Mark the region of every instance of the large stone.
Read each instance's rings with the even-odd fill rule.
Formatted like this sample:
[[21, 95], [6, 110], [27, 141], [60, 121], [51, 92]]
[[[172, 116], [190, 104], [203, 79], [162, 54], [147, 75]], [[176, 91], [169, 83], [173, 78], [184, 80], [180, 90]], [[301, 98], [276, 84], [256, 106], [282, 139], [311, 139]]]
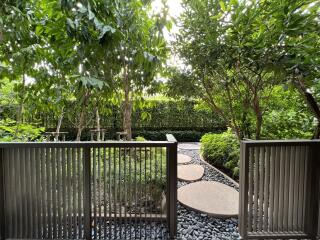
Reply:
[[178, 164], [183, 164], [190, 163], [191, 161], [191, 157], [187, 155], [182, 154], [178, 154], [178, 161], [177, 159]]
[[187, 165], [179, 165], [177, 170], [178, 172], [178, 178], [179, 180], [188, 181], [195, 181], [199, 180], [203, 177], [204, 173], [204, 169], [201, 165], [189, 164]]
[[224, 218], [234, 217], [238, 217], [239, 193], [235, 189], [221, 183], [212, 181], [201, 181], [199, 182], [192, 183], [178, 189], [178, 201], [186, 207], [212, 216]]

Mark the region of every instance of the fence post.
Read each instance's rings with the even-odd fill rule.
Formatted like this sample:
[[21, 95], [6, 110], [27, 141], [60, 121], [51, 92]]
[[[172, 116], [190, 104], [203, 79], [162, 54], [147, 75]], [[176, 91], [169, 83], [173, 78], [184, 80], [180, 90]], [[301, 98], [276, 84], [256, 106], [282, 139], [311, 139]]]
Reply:
[[319, 143], [314, 142], [312, 145], [311, 164], [311, 182], [310, 180], [311, 188], [311, 203], [309, 208], [310, 210], [310, 222], [309, 227], [311, 227], [311, 238], [312, 240], [316, 240], [317, 238], [319, 227], [319, 221], [318, 223], [320, 216], [319, 217], [320, 187], [320, 175], [319, 177], [320, 169], [320, 161], [319, 156], [320, 158], [319, 147]]
[[88, 240], [92, 239], [91, 226], [91, 161], [90, 154], [91, 156], [90, 147], [84, 147], [83, 150], [83, 157], [84, 181], [84, 200], [83, 198], [84, 204], [84, 238]]
[[240, 154], [240, 179], [239, 210], [239, 228], [240, 238], [243, 239], [247, 239], [247, 229], [248, 209], [248, 188], [249, 182], [248, 184], [249, 163], [249, 154], [248, 147], [244, 141], [241, 141]]
[[3, 149], [0, 148], [0, 240], [4, 240], [6, 236], [5, 229], [5, 211], [4, 213], [5, 207], [4, 205], [5, 201], [5, 192], [4, 183], [5, 185], [4, 178], [4, 164], [3, 153]]
[[177, 234], [177, 143], [176, 141], [171, 143], [167, 149], [167, 169], [168, 167], [167, 174], [167, 214], [168, 224], [170, 239], [175, 239], [175, 238]]

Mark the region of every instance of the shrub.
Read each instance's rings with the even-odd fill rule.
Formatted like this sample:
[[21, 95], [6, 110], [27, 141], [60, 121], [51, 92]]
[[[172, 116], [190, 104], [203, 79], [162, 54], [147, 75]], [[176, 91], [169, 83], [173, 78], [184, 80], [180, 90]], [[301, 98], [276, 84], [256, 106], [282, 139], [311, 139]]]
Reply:
[[135, 141], [137, 141], [142, 142], [147, 140], [145, 138], [141, 136], [137, 136], [135, 139]]
[[17, 124], [16, 121], [9, 119], [5, 119], [7, 120], [0, 120], [0, 142], [10, 142], [31, 141], [40, 140], [41, 138], [41, 134], [44, 130], [44, 128], [38, 128], [32, 125], [28, 124]]
[[201, 139], [201, 153], [205, 160], [211, 164], [226, 171], [227, 174], [237, 179], [239, 175], [239, 161], [240, 149], [239, 142], [235, 135], [229, 130], [225, 132], [220, 134], [206, 133]]

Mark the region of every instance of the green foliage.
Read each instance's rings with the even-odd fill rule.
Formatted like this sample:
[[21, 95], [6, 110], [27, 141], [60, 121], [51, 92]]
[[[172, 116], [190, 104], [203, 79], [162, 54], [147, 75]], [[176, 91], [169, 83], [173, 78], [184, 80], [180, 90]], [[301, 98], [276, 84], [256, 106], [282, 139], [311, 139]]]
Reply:
[[[143, 93], [153, 91], [158, 85], [156, 78], [157, 74], [161, 72], [163, 64], [166, 60], [168, 51], [163, 35], [163, 28], [169, 26], [166, 7], [158, 14], [153, 14], [151, 10], [151, 1], [134, 0], [130, 1], [117, 0], [113, 1], [82, 1], [29, 0], [25, 1], [6, 1], [0, 5], [0, 81], [4, 78], [17, 82], [15, 88], [18, 110], [18, 122], [23, 122], [30, 112], [37, 112], [45, 114], [52, 113], [57, 126], [60, 119], [68, 119], [77, 130], [80, 135], [83, 128], [87, 127], [87, 122], [93, 120], [86, 116], [85, 111], [96, 107], [98, 112], [103, 112], [105, 103], [111, 101], [120, 105], [124, 101], [131, 107], [131, 103], [141, 101]], [[71, 101], [76, 114], [70, 116], [66, 104]], [[26, 79], [33, 79], [29, 84]]]
[[298, 92], [293, 89], [286, 89], [281, 86], [277, 86], [275, 90], [272, 95], [272, 99], [270, 109], [264, 116], [264, 123], [262, 129], [262, 138], [267, 139], [310, 139], [313, 134], [314, 123], [314, 119]]
[[44, 129], [45, 128], [39, 128], [29, 124], [17, 124], [16, 121], [9, 119], [5, 119], [7, 120], [0, 120], [0, 142], [19, 142], [32, 141], [41, 140], [41, 134], [43, 133]]
[[175, 43], [176, 51], [188, 67], [179, 71], [174, 70], [167, 87], [167, 95], [190, 97], [190, 94], [203, 100], [211, 110], [221, 116], [237, 135], [238, 139], [247, 138], [262, 138], [264, 118], [273, 109], [269, 106], [274, 106], [272, 95], [275, 87], [284, 83], [293, 83], [305, 99], [312, 114], [320, 121], [320, 111], [318, 105], [309, 100], [315, 99], [319, 92], [317, 85], [319, 74], [320, 59], [319, 36], [319, 1], [288, 0], [280, 1], [223, 1], [183, 0], [184, 11], [180, 18], [181, 28]]
[[137, 141], [141, 142], [142, 140], [142, 142], [147, 141], [144, 137], [140, 136], [136, 136], [138, 137], [135, 137], [135, 141]]
[[219, 134], [215, 134], [209, 133], [204, 135], [200, 140], [201, 144], [201, 153], [205, 160], [217, 167], [220, 168], [226, 169], [228, 174], [229, 174], [235, 178], [238, 178], [239, 174], [239, 162], [240, 148], [239, 143], [236, 136], [232, 132], [230, 129], [223, 133]]
[[[225, 124], [223, 120], [216, 114], [209, 111], [209, 112], [203, 109], [197, 108], [198, 101], [189, 100], [173, 101], [174, 100], [166, 101], [149, 100], [147, 105], [144, 107], [136, 110], [133, 114], [133, 128], [135, 129], [139, 128], [156, 129], [182, 129], [189, 130], [193, 129], [198, 130], [204, 129], [211, 130], [217, 130], [225, 128]], [[148, 118], [144, 118], [142, 114], [146, 114], [147, 112]]]
[[165, 141], [166, 139], [166, 134], [173, 134], [177, 141], [182, 142], [198, 142], [205, 133], [205, 132], [198, 131], [184, 130], [178, 131], [180, 130], [159, 130], [155, 131], [145, 130], [138, 131], [140, 130], [134, 130], [133, 132], [133, 136], [142, 136], [147, 139], [149, 140], [156, 141]]
[[[145, 100], [143, 104], [135, 107], [132, 114], [132, 126], [134, 130], [142, 129], [149, 130], [162, 130], [166, 129], [177, 130], [216, 131], [221, 131], [226, 128], [223, 120], [216, 114], [207, 109], [200, 106], [197, 101], [190, 100], [188, 101], [176, 101], [168, 99], [156, 100]], [[100, 112], [101, 117], [101, 127], [111, 129], [120, 130], [122, 126], [122, 114], [119, 106], [108, 103], [104, 105], [102, 103], [100, 108], [104, 110]], [[35, 111], [31, 116], [30, 120], [35, 119], [43, 123], [46, 128], [55, 129], [56, 120], [53, 114], [51, 113], [44, 115]], [[65, 110], [72, 120], [77, 113], [77, 110], [72, 103], [68, 103]], [[86, 112], [87, 118], [87, 122], [85, 125], [92, 128], [94, 127], [94, 122], [89, 120], [94, 118], [94, 112], [89, 107]], [[62, 124], [62, 128], [72, 128], [73, 124], [65, 118]]]

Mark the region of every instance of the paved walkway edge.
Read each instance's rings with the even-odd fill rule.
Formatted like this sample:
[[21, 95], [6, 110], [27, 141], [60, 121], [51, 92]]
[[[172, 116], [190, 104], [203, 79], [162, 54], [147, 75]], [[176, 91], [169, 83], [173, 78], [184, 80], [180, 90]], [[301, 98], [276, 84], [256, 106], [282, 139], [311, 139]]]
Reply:
[[222, 170], [217, 169], [217, 168], [210, 164], [206, 161], [204, 159], [202, 155], [201, 156], [201, 152], [200, 154], [199, 152], [200, 160], [204, 163], [209, 167], [213, 169], [221, 174], [226, 178], [229, 180], [239, 188], [239, 183], [237, 182], [229, 176], [221, 171]]

